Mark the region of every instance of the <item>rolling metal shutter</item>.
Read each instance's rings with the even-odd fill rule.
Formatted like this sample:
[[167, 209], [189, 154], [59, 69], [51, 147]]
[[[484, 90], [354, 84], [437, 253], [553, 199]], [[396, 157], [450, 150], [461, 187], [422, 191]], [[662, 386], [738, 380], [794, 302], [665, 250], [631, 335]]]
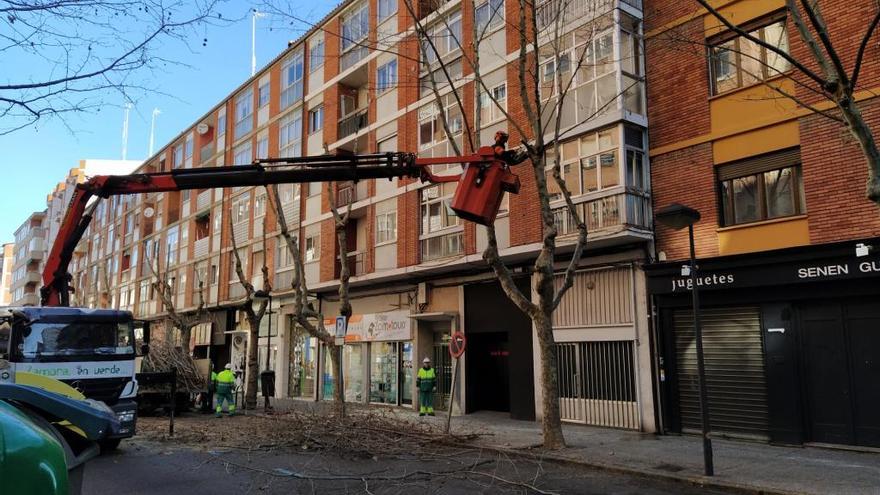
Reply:
[[[711, 430], [718, 433], [764, 439], [768, 439], [768, 411], [763, 349], [759, 307], [754, 307], [703, 309], [701, 315]], [[699, 404], [695, 339], [691, 310], [677, 310], [674, 315], [681, 422], [683, 430], [700, 430], [701, 426]]]

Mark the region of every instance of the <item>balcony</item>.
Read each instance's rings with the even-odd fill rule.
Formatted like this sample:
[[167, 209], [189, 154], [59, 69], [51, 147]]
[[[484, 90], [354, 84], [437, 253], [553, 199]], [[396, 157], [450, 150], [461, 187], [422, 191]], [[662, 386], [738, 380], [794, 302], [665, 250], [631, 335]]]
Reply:
[[351, 182], [339, 184], [336, 194], [335, 205], [337, 208], [344, 207], [348, 205], [362, 200], [368, 197], [367, 183], [364, 180], [357, 183], [351, 183]]
[[[611, 10], [614, 3], [614, 0], [547, 0], [537, 6], [536, 13], [536, 18], [538, 29], [543, 29], [558, 22], [561, 26], [579, 20], [587, 20], [595, 18]], [[638, 0], [630, 0], [625, 3], [632, 4], [641, 2]]]
[[[612, 237], [631, 237], [643, 239], [651, 236], [651, 205], [649, 196], [632, 192], [624, 192], [582, 202], [576, 205], [580, 216], [587, 224], [589, 243]], [[559, 237], [574, 236], [577, 232], [576, 222], [569, 214], [566, 206], [554, 208], [555, 221]]]
[[357, 110], [353, 113], [341, 119], [338, 124], [338, 139], [343, 139], [365, 128], [369, 125], [368, 121], [367, 108]]
[[14, 305], [19, 306], [37, 306], [40, 302], [37, 293], [26, 293], [22, 298], [13, 302]]
[[194, 258], [198, 259], [198, 258], [206, 256], [209, 254], [209, 243], [210, 237], [205, 237], [194, 242]]
[[28, 271], [25, 276], [24, 281], [25, 281], [25, 285], [30, 284], [37, 284], [41, 283], [41, 276], [39, 272], [35, 271]]
[[463, 254], [463, 231], [457, 231], [451, 233], [422, 239], [420, 242], [421, 261], [423, 262], [455, 256], [459, 256]]
[[39, 237], [35, 237], [28, 242], [27, 251], [25, 258], [27, 262], [38, 261], [43, 260], [45, 255], [45, 243], [42, 235]]
[[[366, 258], [364, 252], [357, 252], [353, 253], [348, 253], [347, 259], [348, 259], [349, 276], [359, 276], [366, 273]], [[339, 262], [337, 260], [335, 274], [335, 278], [339, 278], [341, 275], [341, 267]]]

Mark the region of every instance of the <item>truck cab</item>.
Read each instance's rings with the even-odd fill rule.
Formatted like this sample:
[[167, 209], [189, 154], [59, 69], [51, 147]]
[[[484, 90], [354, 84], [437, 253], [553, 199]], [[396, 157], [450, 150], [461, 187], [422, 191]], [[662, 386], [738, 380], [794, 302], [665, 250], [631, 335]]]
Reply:
[[1, 307], [0, 312], [0, 382], [34, 386], [77, 399], [90, 399], [102, 402], [114, 412], [121, 426], [111, 437], [103, 439], [103, 447], [113, 448], [124, 438], [133, 436], [135, 432], [137, 406], [135, 402], [138, 388], [135, 376], [135, 340], [132, 314], [126, 311], [61, 307]]

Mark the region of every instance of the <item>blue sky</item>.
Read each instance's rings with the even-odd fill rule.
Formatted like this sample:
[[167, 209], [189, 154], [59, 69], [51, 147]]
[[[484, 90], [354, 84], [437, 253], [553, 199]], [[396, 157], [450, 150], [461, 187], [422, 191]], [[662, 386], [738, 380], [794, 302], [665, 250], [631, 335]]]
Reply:
[[[162, 113], [157, 118], [155, 146], [157, 150], [216, 104], [250, 76], [251, 62], [251, 21], [249, 16], [244, 20], [221, 27], [208, 27], [204, 34], [208, 45], [203, 47], [201, 36], [191, 42], [192, 53], [181, 44], [167, 43], [157, 49], [160, 56], [187, 63], [189, 67], [172, 65], [160, 75], [146, 75], [158, 90], [169, 95], [150, 94], [136, 102], [129, 121], [128, 159], [143, 159], [147, 157], [152, 108], [158, 107]], [[60, 122], [52, 120], [0, 137], [0, 175], [6, 186], [0, 197], [0, 242], [12, 242], [15, 231], [31, 212], [44, 209], [46, 196], [80, 159], [121, 159], [123, 111], [121, 99], [115, 96], [105, 99], [106, 106], [98, 114], [81, 114], [67, 119], [73, 134]], [[258, 70], [285, 49], [289, 40], [298, 38], [308, 26], [301, 24], [292, 26], [280, 19], [262, 18], [257, 21], [256, 41]], [[301, 4], [295, 15], [314, 21], [326, 14], [338, 2], [291, 0], [291, 4]], [[223, 7], [224, 12], [233, 17], [244, 17], [252, 6], [249, 1], [233, 0]], [[28, 60], [0, 60], [4, 67], [26, 66]]]

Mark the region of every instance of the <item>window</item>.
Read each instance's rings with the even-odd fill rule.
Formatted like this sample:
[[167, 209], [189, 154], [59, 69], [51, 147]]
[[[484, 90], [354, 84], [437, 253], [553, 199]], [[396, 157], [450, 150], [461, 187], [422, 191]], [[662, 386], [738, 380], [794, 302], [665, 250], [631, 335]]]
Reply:
[[796, 149], [719, 166], [717, 170], [719, 180], [723, 225], [728, 226], [804, 214], [803, 191], [799, 153]]
[[444, 73], [443, 68], [439, 67], [431, 72], [427, 72], [421, 75], [419, 81], [420, 99], [429, 95], [433, 96], [435, 86], [438, 92], [441, 92], [450, 85], [450, 81], [457, 81], [462, 79], [462, 61], [459, 59], [446, 64], [446, 72]]
[[282, 110], [287, 108], [297, 101], [301, 99], [303, 95], [303, 54], [299, 51], [287, 59], [282, 66], [281, 95], [281, 104], [280, 106]]
[[234, 153], [233, 165], [248, 165], [253, 162], [252, 147], [250, 140], [242, 144], [235, 148]]
[[386, 212], [376, 214], [376, 244], [380, 244], [397, 240], [397, 218], [396, 211], [388, 211]]
[[460, 49], [460, 44], [462, 37], [462, 25], [460, 12], [456, 12], [449, 15], [444, 22], [439, 22], [426, 30], [431, 42], [427, 40], [422, 40], [422, 48], [425, 61], [430, 64]]
[[[445, 142], [447, 136], [443, 124], [441, 115], [436, 103], [432, 103], [419, 109], [419, 141], [420, 149], [424, 149], [440, 143]], [[463, 124], [462, 116], [460, 108], [457, 103], [454, 95], [448, 94], [442, 98], [444, 103], [444, 109], [446, 116], [446, 123], [450, 133], [456, 135], [462, 132]]]
[[484, 34], [494, 30], [503, 25], [504, 21], [504, 0], [489, 0], [475, 7], [475, 17], [477, 25], [477, 38], [482, 38]]
[[309, 132], [314, 133], [321, 130], [323, 126], [323, 105], [320, 105], [309, 111]]
[[[178, 242], [178, 231], [177, 227], [173, 227], [167, 232], [166, 241], [166, 266], [169, 267], [177, 262]], [[132, 259], [137, 260], [137, 253], [132, 253]]]
[[277, 268], [287, 268], [293, 266], [293, 257], [287, 244], [286, 240], [282, 237], [278, 237], [276, 240], [276, 247], [275, 262]]
[[225, 135], [226, 131], [226, 116], [225, 112], [218, 116], [217, 126], [217, 130], [218, 136]]
[[[560, 147], [562, 154], [560, 161], [561, 172], [566, 185], [572, 195], [584, 194], [617, 186], [620, 184], [620, 169], [618, 143], [618, 136], [619, 128], [615, 127], [594, 133], [587, 134], [576, 140], [566, 142]], [[552, 196], [552, 200], [561, 199], [561, 193], [552, 174], [552, 168], [555, 164], [555, 159], [549, 152], [546, 160], [548, 189]]]
[[191, 133], [187, 135], [185, 142], [184, 154], [184, 158], [187, 160], [191, 159], [193, 155], [193, 137]]
[[309, 56], [309, 61], [310, 73], [324, 65], [324, 39], [317, 39], [311, 42], [310, 41]]
[[397, 12], [397, 0], [378, 0], [378, 11], [377, 16], [379, 23]]
[[269, 154], [269, 143], [268, 136], [263, 136], [258, 138], [257, 145], [257, 159], [263, 159], [268, 158]]
[[367, 2], [356, 8], [348, 15], [346, 15], [342, 22], [342, 51], [344, 52], [350, 49], [367, 37], [369, 30], [369, 6]]
[[319, 260], [320, 256], [320, 234], [314, 234], [316, 235], [307, 236], [305, 239], [305, 257], [304, 255], [305, 262], [310, 262]]
[[397, 60], [392, 60], [379, 67], [377, 71], [377, 92], [383, 92], [393, 88], [397, 83]]
[[455, 183], [445, 183], [423, 188], [421, 192], [421, 197], [420, 214], [422, 222], [422, 234], [428, 234], [435, 233], [454, 226], [458, 225], [459, 219], [452, 210], [450, 205], [455, 188]]
[[266, 212], [266, 205], [267, 197], [264, 193], [255, 198], [254, 205], [254, 216], [255, 218], [264, 216]]
[[236, 99], [236, 117], [234, 137], [238, 140], [253, 129], [253, 120], [252, 116], [253, 112], [253, 90], [250, 89]]
[[174, 147], [174, 161], [173, 168], [179, 168], [183, 166], [184, 159], [183, 158], [184, 154], [183, 153], [183, 145], [179, 145]]
[[503, 83], [491, 89], [491, 93], [481, 90], [478, 102], [478, 110], [480, 113], [481, 127], [504, 118], [504, 112], [507, 108], [506, 104], [507, 92], [506, 83]]
[[297, 110], [280, 120], [279, 129], [279, 154], [283, 157], [301, 157], [302, 149], [301, 143], [302, 139], [302, 124], [301, 111]]
[[259, 87], [258, 92], [259, 108], [263, 108], [269, 104], [270, 94], [270, 86], [268, 82]]
[[[714, 94], [720, 94], [773, 77], [790, 69], [790, 63], [778, 54], [742, 37], [726, 33], [709, 40], [710, 68]], [[788, 38], [785, 26], [785, 19], [777, 16], [769, 21], [765, 20], [763, 26], [757, 27], [749, 31], [750, 35], [772, 46], [785, 53], [789, 52]]]
[[249, 220], [250, 193], [245, 193], [239, 197], [239, 199], [232, 203], [232, 219], [234, 224], [239, 224]]

